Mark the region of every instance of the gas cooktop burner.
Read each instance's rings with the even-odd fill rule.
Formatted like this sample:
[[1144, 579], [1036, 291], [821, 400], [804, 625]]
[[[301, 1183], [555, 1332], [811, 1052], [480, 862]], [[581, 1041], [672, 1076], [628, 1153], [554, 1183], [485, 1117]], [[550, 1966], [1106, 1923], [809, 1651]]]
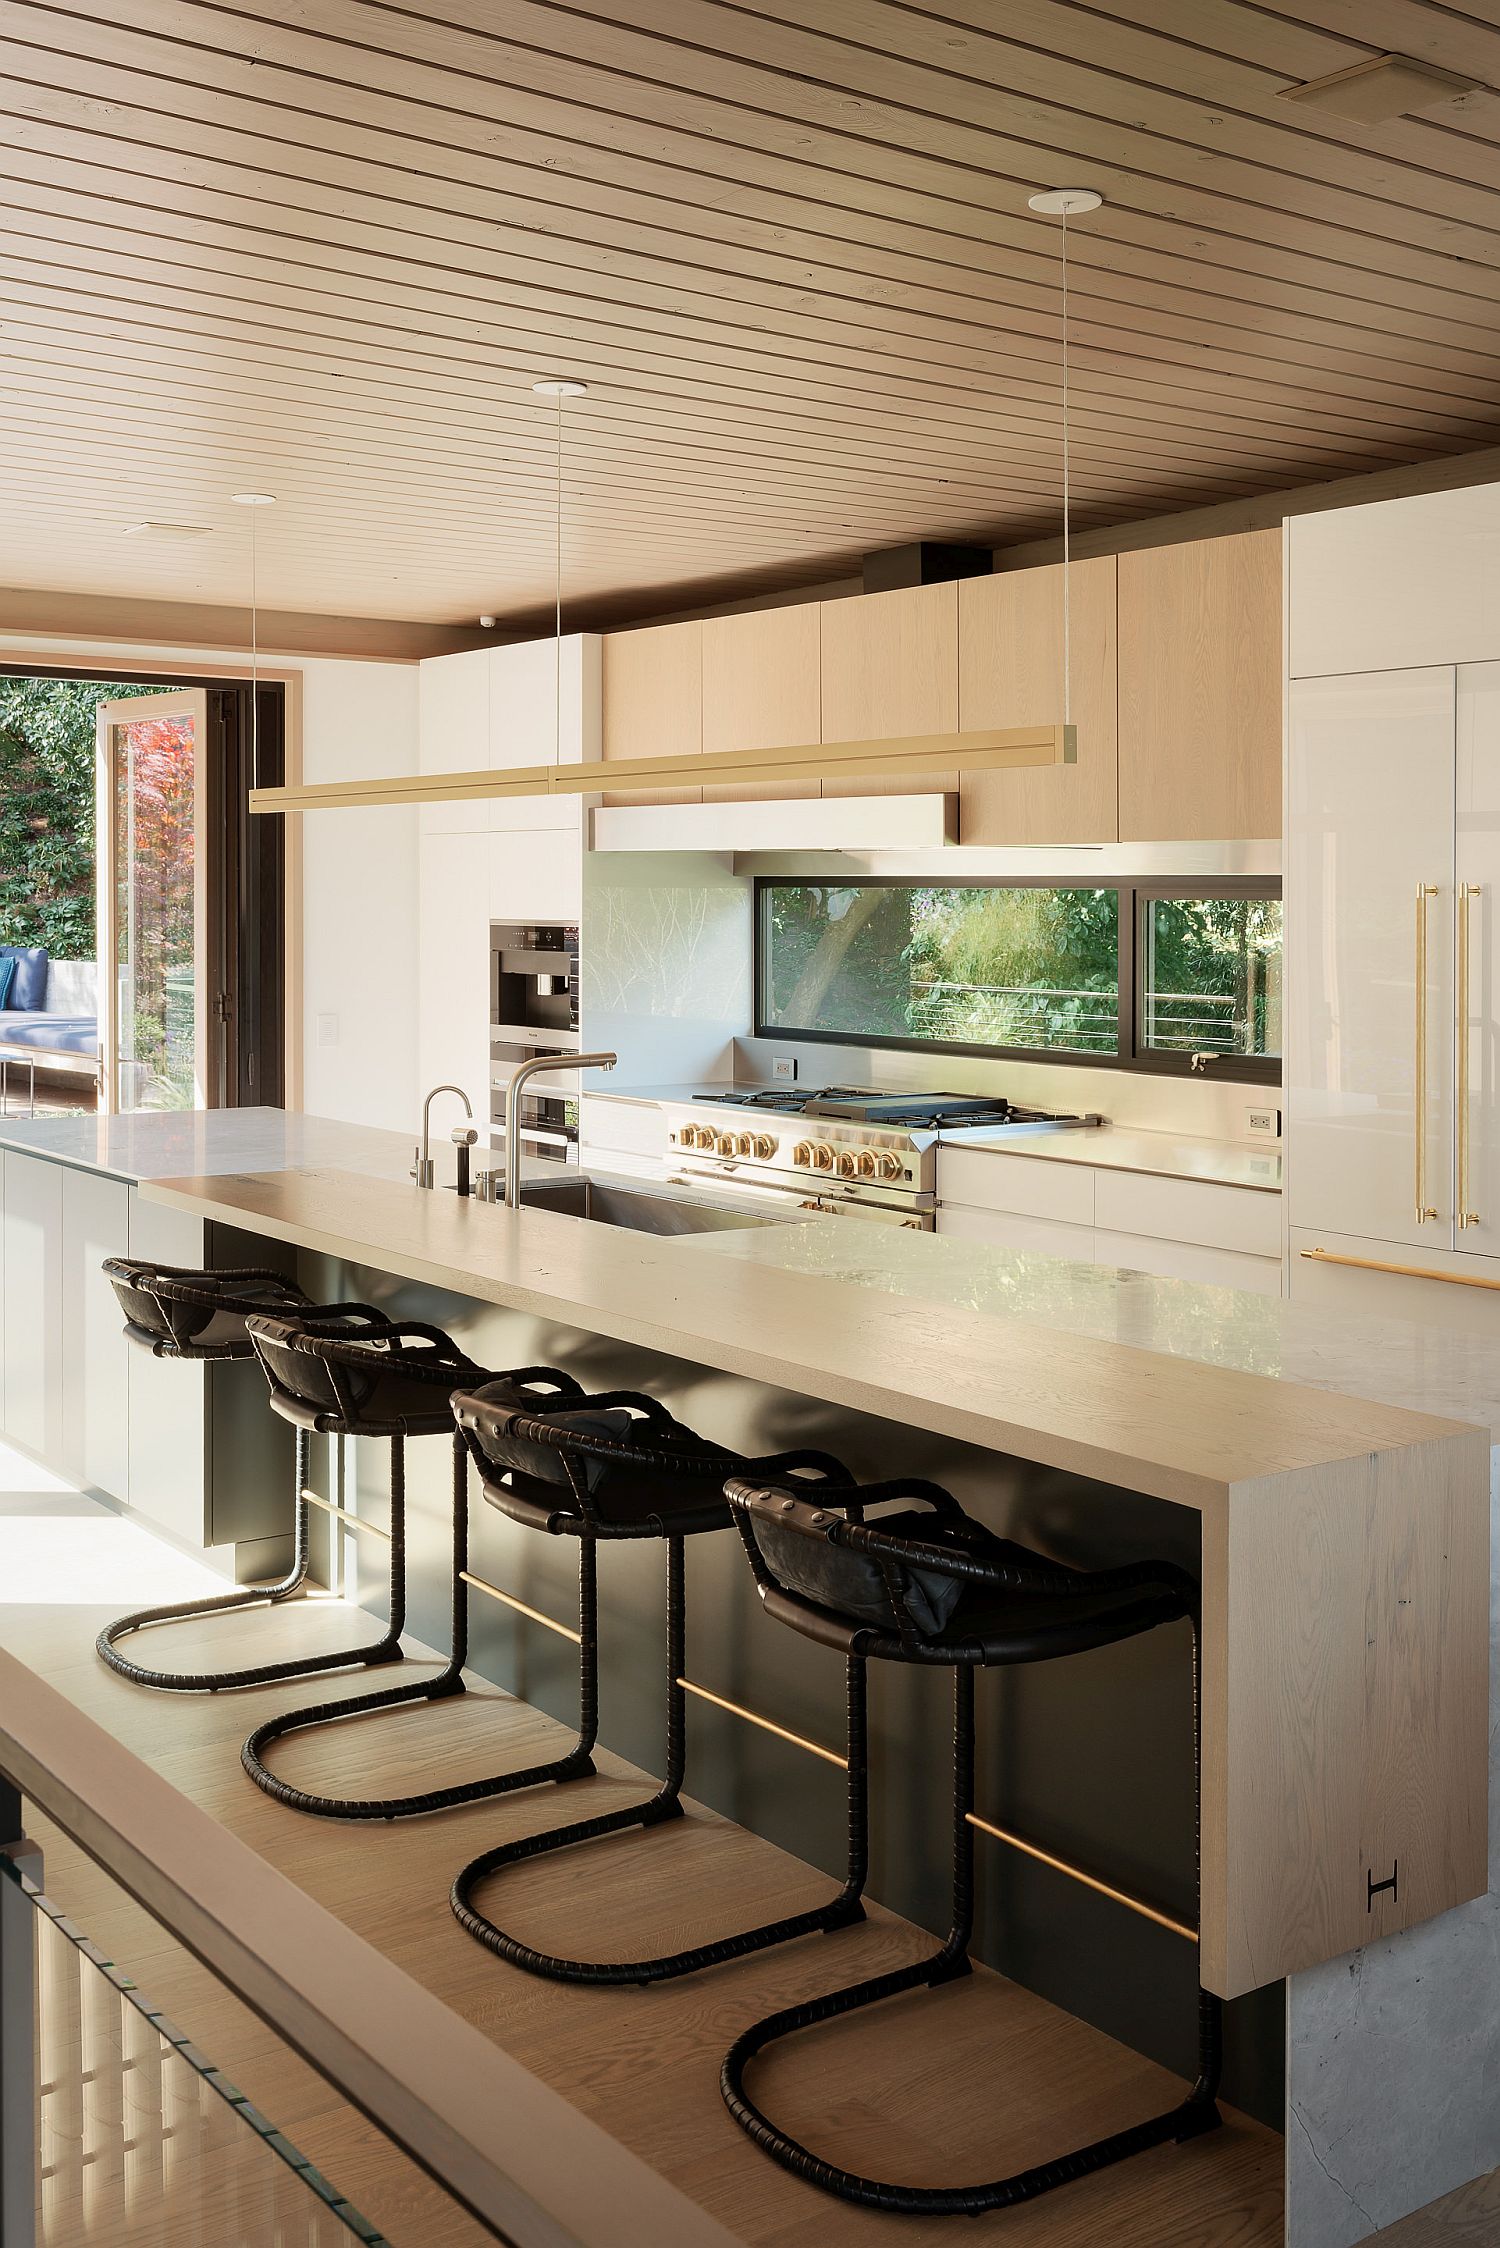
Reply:
[[774, 1087], [735, 1091], [707, 1089], [698, 1099], [714, 1106], [744, 1108], [775, 1115], [862, 1124], [914, 1132], [950, 1130], [958, 1128], [1075, 1121], [1070, 1118], [1051, 1118], [1048, 1112], [1024, 1108], [1001, 1097], [939, 1093], [916, 1093], [838, 1086], [802, 1090]]

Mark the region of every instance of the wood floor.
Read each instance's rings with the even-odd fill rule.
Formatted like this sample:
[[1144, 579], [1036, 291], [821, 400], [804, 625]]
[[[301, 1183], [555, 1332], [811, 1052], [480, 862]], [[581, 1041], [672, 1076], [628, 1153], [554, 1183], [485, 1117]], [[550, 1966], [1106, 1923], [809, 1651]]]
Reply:
[[[896, 2248], [954, 2238], [951, 2222], [876, 2217], [830, 2200], [780, 2173], [734, 2128], [717, 2096], [717, 2062], [739, 2026], [777, 2005], [918, 1955], [931, 1939], [891, 1916], [655, 1990], [585, 1990], [539, 1982], [483, 1954], [450, 1918], [445, 1896], [454, 1870], [487, 1842], [626, 1799], [641, 1783], [615, 1761], [594, 1781], [390, 1827], [350, 1828], [304, 1819], [269, 1802], [242, 1774], [236, 1752], [254, 1714], [308, 1698], [297, 1685], [240, 1696], [179, 1698], [142, 1693], [105, 1670], [92, 1652], [97, 1610], [0, 1608], [0, 1639], [322, 1901], [757, 2248], [827, 2248], [879, 2238]], [[967, 1981], [798, 2039], [758, 2066], [756, 2086], [777, 2118], [841, 2163], [927, 2183], [1004, 2174], [1172, 2104], [1181, 2089], [1166, 2073], [988, 1971]], [[470, 2248], [480, 2233], [56, 1833], [46, 1831], [49, 1889], [399, 2248]], [[824, 1875], [705, 1812], [649, 1835], [630, 1834], [509, 1874], [491, 1906], [516, 1933], [555, 1949], [634, 1957], [803, 1906], [828, 1891]], [[1281, 2143], [1274, 2133], [1233, 2115], [1222, 2132], [1184, 2148], [1164, 2148], [1022, 2209], [966, 2224], [964, 2240], [1056, 2248], [1274, 2248], [1281, 2238]], [[308, 1785], [394, 1789], [522, 1763], [554, 1751], [560, 1729], [536, 1712], [481, 1684], [464, 1702], [387, 1715], [281, 1744], [277, 1767]], [[264, 1656], [361, 1628], [352, 1612], [319, 1607], [154, 1634], [152, 1659], [232, 1662], [252, 1640]]]

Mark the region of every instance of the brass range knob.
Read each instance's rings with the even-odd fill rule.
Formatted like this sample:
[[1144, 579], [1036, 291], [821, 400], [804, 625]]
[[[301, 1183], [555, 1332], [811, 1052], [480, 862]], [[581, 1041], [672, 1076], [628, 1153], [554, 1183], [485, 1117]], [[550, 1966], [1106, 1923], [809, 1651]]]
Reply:
[[728, 1136], [728, 1152], [743, 1157], [753, 1153], [755, 1144], [754, 1135], [745, 1130]]
[[763, 1160], [769, 1160], [775, 1156], [778, 1143], [773, 1135], [765, 1133], [752, 1135], [751, 1145], [748, 1152]]
[[812, 1143], [803, 1140], [796, 1143], [792, 1150], [792, 1162], [795, 1167], [811, 1168], [813, 1161]]
[[830, 1144], [819, 1142], [810, 1143], [809, 1155], [811, 1167], [819, 1172], [832, 1172], [835, 1164], [835, 1150]]
[[893, 1180], [903, 1176], [904, 1168], [901, 1158], [891, 1151], [883, 1151], [876, 1154], [874, 1175], [881, 1180]]
[[841, 1177], [852, 1178], [858, 1174], [859, 1166], [859, 1156], [854, 1150], [841, 1150], [837, 1156], [837, 1172]]
[[717, 1131], [709, 1133], [709, 1141], [714, 1151], [722, 1156], [730, 1156], [738, 1152], [738, 1135], [728, 1132]]

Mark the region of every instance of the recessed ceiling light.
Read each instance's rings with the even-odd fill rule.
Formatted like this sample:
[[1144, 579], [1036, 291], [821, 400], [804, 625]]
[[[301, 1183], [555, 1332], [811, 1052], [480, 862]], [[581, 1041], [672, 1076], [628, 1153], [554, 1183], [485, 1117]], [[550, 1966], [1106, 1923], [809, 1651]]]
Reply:
[[1376, 123], [1429, 109], [1482, 86], [1485, 82], [1466, 75], [1459, 75], [1414, 58], [1388, 53], [1314, 80], [1279, 89], [1278, 97], [1363, 123]]
[[144, 535], [172, 538], [190, 538], [211, 534], [211, 525], [153, 520], [143, 520], [125, 526], [122, 535], [128, 537]]
[[277, 504], [276, 496], [265, 492], [246, 492], [230, 495], [233, 504], [249, 507], [263, 507]]
[[551, 397], [577, 397], [589, 394], [587, 382], [577, 378], [549, 378], [535, 382], [531, 387], [534, 394]]
[[1063, 188], [1037, 192], [1028, 198], [1028, 207], [1036, 213], [1046, 215], [1075, 216], [1092, 211], [1102, 206], [1104, 198], [1096, 191], [1078, 188]]

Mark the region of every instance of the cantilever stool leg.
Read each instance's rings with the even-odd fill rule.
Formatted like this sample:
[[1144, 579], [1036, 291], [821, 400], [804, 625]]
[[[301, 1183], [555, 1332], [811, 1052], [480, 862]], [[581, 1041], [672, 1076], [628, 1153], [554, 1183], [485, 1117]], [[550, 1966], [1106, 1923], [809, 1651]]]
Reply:
[[302, 1788], [270, 1769], [265, 1757], [276, 1742], [311, 1728], [346, 1723], [410, 1705], [462, 1696], [469, 1638], [468, 1543], [468, 1453], [449, 1410], [449, 1395], [461, 1381], [484, 1381], [534, 1409], [581, 1394], [576, 1381], [554, 1368], [526, 1368], [496, 1377], [471, 1364], [442, 1331], [420, 1322], [392, 1323], [376, 1338], [282, 1318], [252, 1320], [250, 1332], [270, 1379], [274, 1407], [298, 1425], [390, 1442], [394, 1588], [395, 1531], [405, 1518], [405, 1446], [410, 1435], [444, 1435], [453, 1452], [451, 1638], [448, 1659], [436, 1674], [420, 1680], [285, 1712], [256, 1726], [241, 1749], [242, 1766], [257, 1785], [282, 1806], [316, 1817], [348, 1821], [400, 1820], [591, 1774], [597, 1715], [597, 1627], [592, 1572], [580, 1585], [581, 1715], [578, 1737], [567, 1753], [543, 1763], [440, 1787], [384, 1797], [349, 1797]]
[[[816, 1506], [791, 1489], [738, 1478], [728, 1491], [766, 1612], [826, 1645], [843, 1645], [851, 1662], [878, 1658], [952, 1667], [954, 1692], [952, 1912], [949, 1932], [935, 1955], [782, 2009], [741, 2032], [721, 2064], [721, 2093], [732, 2116], [763, 2151], [790, 2173], [842, 2199], [889, 2213], [974, 2216], [1019, 2204], [1148, 2149], [1202, 2135], [1220, 2123], [1216, 2098], [1222, 2063], [1222, 2004], [1199, 1987], [1196, 2081], [1173, 2109], [1006, 2177], [960, 2186], [915, 2186], [868, 2178], [820, 2157], [777, 2126], [745, 2089], [749, 2063], [780, 2039], [916, 1989], [967, 1975], [973, 1921], [974, 1677], [977, 1666], [1047, 1660], [1130, 1637], [1182, 1618], [1193, 1627], [1194, 1770], [1201, 1807], [1200, 1680], [1196, 1591], [1172, 1565], [1144, 1563], [1098, 1573], [1069, 1570], [983, 1529], [941, 1487], [917, 1481], [863, 1487], [852, 1510], [837, 1493]], [[871, 1505], [891, 1500], [917, 1500], [930, 1514], [907, 1511], [873, 1524], [861, 1519]]]
[[[257, 1269], [203, 1270], [169, 1267], [129, 1258], [110, 1258], [104, 1267], [126, 1314], [126, 1334], [132, 1343], [160, 1358], [202, 1363], [248, 1359], [254, 1353], [246, 1322], [255, 1312], [296, 1311], [305, 1318], [352, 1316], [353, 1306], [313, 1308], [297, 1284], [278, 1272]], [[123, 1651], [123, 1642], [149, 1627], [285, 1603], [302, 1593], [309, 1567], [308, 1440], [300, 1431], [296, 1452], [293, 1563], [288, 1575], [276, 1582], [132, 1612], [105, 1626], [95, 1644], [105, 1664], [134, 1684], [172, 1692], [216, 1692], [275, 1683], [305, 1675], [383, 1663], [399, 1658], [399, 1626], [368, 1645], [218, 1671], [169, 1671], [146, 1665]]]
[[[867, 1756], [863, 1665], [850, 1665], [848, 1683], [849, 1856], [844, 1882], [833, 1897], [814, 1908], [671, 1953], [632, 1961], [606, 1962], [544, 1954], [506, 1932], [476, 1903], [477, 1891], [504, 1868], [585, 1843], [681, 1817], [685, 1760], [684, 1645], [685, 1641], [684, 1538], [728, 1526], [724, 1477], [749, 1466], [683, 1428], [656, 1401], [633, 1392], [611, 1393], [537, 1413], [492, 1390], [456, 1395], [453, 1407], [480, 1471], [486, 1496], [514, 1520], [580, 1541], [580, 1572], [591, 1572], [597, 1544], [624, 1538], [656, 1537], [666, 1547], [666, 1773], [660, 1787], [647, 1800], [498, 1844], [475, 1858], [455, 1877], [450, 1900], [455, 1916], [470, 1935], [502, 1959], [548, 1979], [596, 1985], [643, 1985], [675, 1979], [804, 1935], [831, 1931], [863, 1919], [862, 1893], [867, 1869], [863, 1807]], [[817, 1486], [848, 1483], [841, 1464], [823, 1454], [801, 1451], [759, 1465], [768, 1471], [817, 1477]]]

